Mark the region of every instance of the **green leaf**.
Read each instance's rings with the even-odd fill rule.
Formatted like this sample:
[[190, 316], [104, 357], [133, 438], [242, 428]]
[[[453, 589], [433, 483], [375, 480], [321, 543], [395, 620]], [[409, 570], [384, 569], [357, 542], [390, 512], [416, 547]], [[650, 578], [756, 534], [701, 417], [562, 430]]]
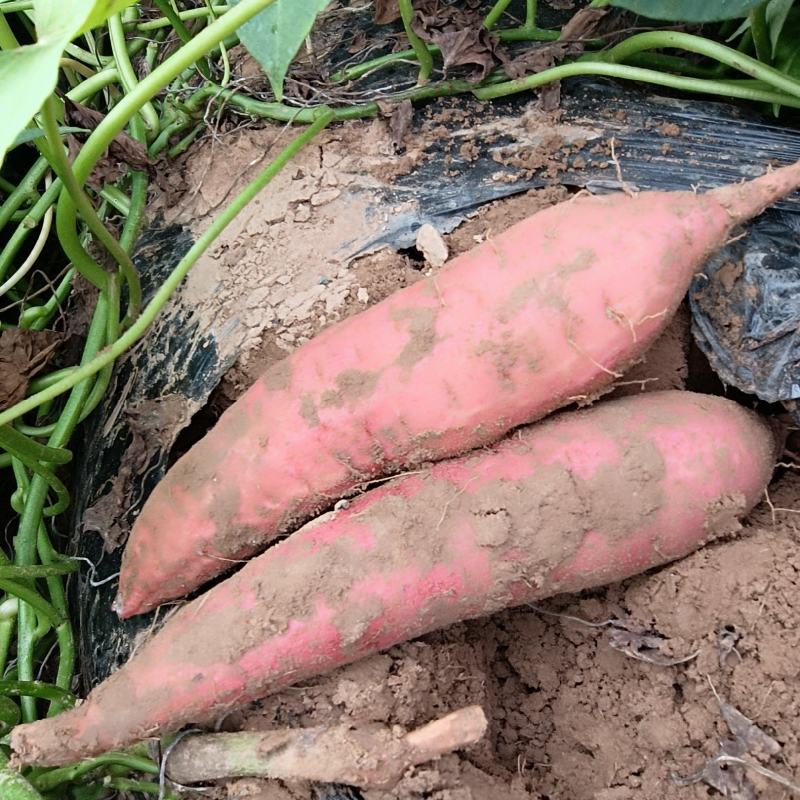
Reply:
[[773, 58], [775, 57], [779, 40], [785, 24], [793, 5], [794, 0], [769, 0], [765, 10], [766, 21], [769, 32]]
[[257, 60], [268, 77], [274, 94], [280, 102], [283, 98], [283, 85], [286, 74], [299, 49], [311, 30], [317, 16], [328, 4], [331, 0], [278, 0], [253, 17], [238, 30], [239, 38], [253, 57]]
[[720, 21], [745, 16], [750, 10], [759, 5], [764, 0], [610, 0], [610, 5], [623, 8], [652, 19], [698, 23]]
[[130, 5], [133, 0], [34, 0], [33, 17], [36, 25], [37, 43], [10, 50], [0, 51], [0, 108], [3, 112], [0, 118], [0, 165], [17, 136], [25, 127], [56, 87], [60, 59], [65, 46], [81, 32], [104, 21], [107, 15]]

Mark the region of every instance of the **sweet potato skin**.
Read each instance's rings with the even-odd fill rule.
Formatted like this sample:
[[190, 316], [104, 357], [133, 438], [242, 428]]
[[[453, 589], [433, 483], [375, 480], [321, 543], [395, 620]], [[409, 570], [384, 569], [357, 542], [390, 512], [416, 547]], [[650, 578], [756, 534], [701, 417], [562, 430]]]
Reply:
[[665, 391], [603, 403], [589, 410], [565, 413], [524, 429], [484, 452], [439, 463], [421, 473], [399, 477], [353, 501], [348, 508], [309, 524], [176, 613], [130, 662], [92, 692], [83, 705], [54, 718], [17, 727], [11, 736], [18, 762], [51, 765], [65, 763], [194, 722], [209, 720], [229, 708], [435, 629], [543, 597], [616, 581], [686, 554], [724, 529], [756, 503], [771, 475], [776, 445], [771, 430], [752, 413], [723, 398]]
[[707, 254], [724, 241], [731, 221], [728, 212], [710, 196], [679, 192], [578, 198], [540, 212], [451, 262], [439, 274], [400, 291], [360, 314], [330, 328], [271, 369], [225, 414], [207, 436], [176, 463], [150, 496], [132, 530], [123, 561], [117, 607], [123, 618], [149, 610], [162, 602], [183, 596], [229, 567], [230, 561], [249, 557], [368, 480], [487, 445], [522, 423], [534, 421], [581, 396], [593, 396], [642, 353], [667, 323]]

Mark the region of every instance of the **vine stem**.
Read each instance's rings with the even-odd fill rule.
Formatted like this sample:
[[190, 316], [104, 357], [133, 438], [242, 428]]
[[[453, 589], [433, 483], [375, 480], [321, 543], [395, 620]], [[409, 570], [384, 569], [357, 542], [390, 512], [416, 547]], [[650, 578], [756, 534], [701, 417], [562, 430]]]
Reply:
[[57, 199], [62, 186], [60, 179], [52, 182], [50, 186], [45, 190], [14, 231], [0, 252], [0, 278], [4, 277], [13, 263], [13, 259], [28, 236], [36, 227], [49, 209]]
[[[85, 183], [93, 166], [105, 151], [116, 134], [120, 132], [137, 111], [171, 81], [201, 58], [227, 36], [231, 35], [244, 23], [260, 11], [272, 4], [275, 0], [244, 0], [201, 31], [136, 85], [106, 116], [85, 142], [72, 166], [71, 172], [79, 187]], [[60, 192], [56, 216], [60, 239], [64, 237], [69, 241], [77, 225], [77, 205], [69, 192]], [[133, 311], [133, 288], [129, 282], [130, 306]], [[20, 405], [8, 410], [14, 412], [19, 409]]]
[[75, 700], [74, 696], [69, 692], [58, 686], [40, 681], [24, 681], [0, 680], [0, 695], [5, 696], [27, 696], [50, 700], [57, 700], [66, 702], [68, 704], [74, 704]]
[[78, 562], [62, 562], [49, 565], [13, 566], [0, 565], [0, 580], [4, 579], [19, 580], [34, 579], [58, 575], [62, 575], [76, 572], [79, 568]]
[[0, 425], [6, 424], [42, 404], [57, 397], [65, 391], [85, 381], [120, 356], [143, 335], [156, 316], [200, 256], [215, 239], [250, 201], [278, 174], [285, 164], [335, 118], [330, 108], [319, 108], [317, 119], [282, 150], [270, 164], [220, 213], [179, 262], [129, 329], [113, 343], [58, 382], [24, 399], [14, 406], [0, 413]]
[[[428, 82], [433, 69], [433, 58], [426, 45], [413, 29], [412, 24], [414, 11], [411, 0], [397, 0], [405, 32], [410, 44], [416, 55], [420, 66], [418, 78], [418, 84], [422, 85]], [[501, 3], [508, 0], [500, 0]]]
[[6, 800], [43, 800], [41, 794], [17, 771], [6, 768], [0, 768], [0, 795]]
[[[40, 475], [34, 475], [26, 489], [24, 503], [15, 540], [14, 557], [16, 565], [29, 566], [33, 564], [37, 551], [42, 513], [49, 485]], [[37, 604], [28, 597], [21, 597], [17, 621], [17, 659], [18, 675], [21, 680], [32, 680], [34, 676], [33, 650], [36, 640], [35, 609]], [[47, 445], [56, 448], [62, 447], [68, 442], [79, 420], [81, 411], [90, 390], [90, 378], [98, 369], [75, 382]], [[104, 343], [108, 312], [108, 299], [101, 293], [88, 331], [82, 359], [82, 367], [92, 361]], [[69, 685], [74, 663], [74, 645], [68, 620], [55, 625], [60, 650], [59, 683]], [[35, 704], [32, 698], [23, 697], [21, 704], [24, 721], [31, 721], [37, 717]], [[34, 601], [46, 602], [34, 592]]]
[[698, 36], [677, 31], [653, 31], [633, 35], [603, 53], [600, 57], [605, 61], [612, 63], [622, 62], [631, 56], [646, 50], [669, 48], [683, 49], [713, 59], [795, 97], [800, 98], [800, 83], [775, 69], [725, 45]]
[[48, 792], [53, 790], [62, 784], [72, 782], [85, 775], [101, 767], [114, 766], [121, 766], [132, 771], [155, 775], [159, 773], [159, 767], [148, 759], [124, 753], [108, 753], [95, 758], [86, 760], [75, 764], [50, 770], [31, 778], [31, 782], [39, 791]]
[[11, 217], [36, 191], [39, 184], [49, 169], [49, 164], [45, 158], [41, 157], [34, 164], [23, 179], [18, 183], [16, 188], [6, 199], [0, 209], [0, 230], [4, 227]]
[[191, 41], [178, 50], [138, 83], [134, 90], [125, 96], [106, 116], [85, 142], [73, 165], [73, 170], [79, 182], [85, 182], [93, 166], [109, 145], [116, 134], [122, 130], [132, 116], [148, 101], [217, 44], [235, 31], [257, 13], [272, 4], [276, 0], [243, 0], [214, 22], [195, 35]]
[[[141, 286], [138, 274], [130, 256], [99, 219], [89, 198], [83, 190], [68, 161], [58, 132], [56, 112], [59, 102], [53, 94], [45, 103], [42, 110], [42, 119], [48, 140], [53, 167], [61, 179], [67, 192], [62, 191], [61, 196], [68, 194], [86, 224], [116, 262], [128, 286], [129, 298], [129, 317], [134, 319], [141, 309]], [[65, 251], [82, 274], [102, 291], [107, 291], [108, 275], [89, 256], [77, 240], [74, 224], [70, 226], [70, 219], [63, 216], [59, 203], [56, 218], [59, 239]]]
[[[151, 19], [141, 22], [135, 23], [135, 28], [140, 31], [155, 30], [161, 28], [172, 26], [172, 22], [166, 16], [161, 18]], [[205, 17], [207, 16], [207, 8], [191, 8], [177, 13], [177, 17], [183, 21]], [[227, 5], [212, 5], [211, 7], [216, 17], [227, 12], [231, 8]]]
[[[307, 124], [314, 121], [316, 115], [321, 107], [300, 109], [275, 102], [258, 101], [212, 83], [201, 88], [184, 104], [187, 110], [194, 111], [208, 98], [223, 99], [226, 103], [254, 116], [272, 119], [277, 121]], [[422, 86], [417, 86], [391, 95], [391, 100], [396, 102], [407, 99], [417, 102], [422, 100], [471, 92], [475, 89], [475, 85], [463, 80], [439, 81]], [[339, 107], [330, 109], [336, 121], [360, 119], [377, 115], [379, 108], [376, 102], [367, 102], [360, 105]]]
[[55, 629], [65, 622], [63, 615], [56, 610], [52, 605], [34, 590], [23, 584], [7, 579], [0, 579], [0, 590], [19, 599], [37, 611], [40, 616], [44, 619]]
[[511, 0], [497, 0], [484, 19], [483, 24], [485, 28], [489, 29], [493, 28], [505, 12], [507, 8], [510, 4]]
[[[31, 270], [43, 251], [51, 230], [53, 214], [53, 207], [49, 206], [46, 211], [43, 219], [37, 239], [24, 261], [17, 268], [0, 286], [0, 299], [9, 290], [13, 288]], [[49, 172], [46, 177], [46, 186], [48, 189], [52, 182]]]
[[[127, 50], [125, 36], [121, 18], [119, 14], [114, 14], [108, 18], [107, 22], [110, 42], [116, 65], [119, 72], [120, 82], [127, 93], [131, 92], [139, 82], [134, 70]], [[158, 115], [150, 100], [142, 105], [139, 113], [146, 127], [152, 136], [157, 135], [160, 125]]]
[[526, 0], [526, 14], [525, 29], [535, 29], [536, 25], [536, 20], [538, 0]]
[[587, 60], [560, 65], [529, 76], [491, 86], [473, 89], [473, 93], [478, 99], [487, 100], [511, 95], [523, 91], [535, 89], [550, 82], [578, 76], [597, 75], [638, 82], [654, 84], [685, 91], [770, 103], [778, 103], [800, 109], [800, 98], [780, 92], [712, 80], [666, 74], [653, 70], [614, 63]]

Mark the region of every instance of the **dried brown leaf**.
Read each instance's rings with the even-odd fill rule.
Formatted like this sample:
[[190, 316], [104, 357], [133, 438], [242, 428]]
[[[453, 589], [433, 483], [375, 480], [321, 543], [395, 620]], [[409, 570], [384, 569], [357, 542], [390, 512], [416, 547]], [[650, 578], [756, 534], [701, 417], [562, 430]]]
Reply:
[[456, 28], [466, 28], [472, 26], [466, 20], [464, 15], [457, 6], [442, 5], [438, 0], [421, 0], [414, 4], [414, 16], [412, 24], [413, 29], [426, 41], [432, 41], [431, 34], [436, 30], [442, 30], [446, 26], [450, 25]]
[[393, 146], [396, 151], [404, 150], [404, 143], [407, 136], [411, 129], [413, 118], [413, 105], [411, 101], [406, 99], [394, 107], [389, 120], [389, 125]]
[[357, 54], [364, 50], [367, 44], [367, 40], [366, 31], [360, 30], [356, 32], [347, 48], [347, 52], [351, 54]]
[[707, 760], [701, 768], [693, 773], [684, 777], [675, 774], [671, 775], [672, 780], [676, 785], [687, 786], [702, 782], [716, 789], [722, 796], [731, 800], [757, 800], [753, 785], [747, 778], [745, 770], [740, 767], [725, 764], [716, 757]]
[[746, 775], [749, 769], [796, 792], [799, 787], [786, 777], [775, 772], [754, 761], [745, 760], [743, 756], [750, 754], [768, 757], [778, 755], [782, 746], [714, 691], [720, 706], [721, 713], [733, 737], [721, 740], [719, 753], [706, 761], [700, 769], [690, 775], [683, 777], [673, 774], [672, 781], [679, 785], [689, 785], [702, 782], [714, 788], [724, 796], [733, 800], [756, 800], [756, 791]]
[[609, 643], [611, 647], [632, 658], [659, 666], [673, 666], [685, 663], [697, 657], [699, 651], [683, 657], [674, 657], [660, 651], [667, 639], [659, 633], [635, 624], [624, 612], [612, 621], [609, 633]]
[[581, 9], [575, 14], [570, 19], [562, 28], [560, 34], [559, 39], [563, 41], [577, 42], [592, 38], [596, 32], [601, 22], [608, 12], [608, 8], [596, 8], [586, 7]]
[[469, 65], [476, 65], [478, 69], [470, 75], [469, 79], [478, 82], [484, 79], [497, 63], [497, 49], [498, 37], [484, 27], [459, 29], [451, 28], [440, 31], [434, 31], [431, 35], [432, 41], [440, 47], [444, 66], [445, 74], [453, 67]]
[[[510, 59], [501, 51], [496, 52], [503, 65], [504, 72], [512, 79], [517, 79], [529, 74], [536, 74], [554, 66], [566, 56], [578, 56], [583, 50], [582, 41], [593, 37], [608, 10], [588, 7], [579, 10], [562, 28], [558, 41], [542, 44], [535, 44], [528, 50]], [[560, 105], [561, 89], [560, 82], [555, 81], [542, 87], [539, 93], [539, 106], [546, 111], [556, 110]]]
[[27, 329], [7, 329], [0, 332], [0, 411], [9, 407], [24, 398], [30, 380], [46, 366], [55, 349], [62, 340], [61, 335], [51, 331], [34, 331]]
[[373, 16], [375, 24], [388, 24], [400, 18], [400, 11], [396, 0], [375, 0]]
[[539, 93], [539, 105], [543, 111], [549, 112], [554, 111], [560, 107], [561, 95], [561, 81], [554, 81], [542, 87]]
[[90, 108], [65, 96], [64, 101], [65, 120], [68, 125], [94, 130], [103, 120], [106, 116], [101, 112]]
[[555, 61], [553, 44], [535, 44], [532, 48], [511, 59], [502, 51], [497, 52], [504, 71], [509, 78], [516, 79], [529, 74], [535, 74], [551, 67]]
[[[120, 132], [115, 136], [110, 145], [105, 156], [101, 159], [93, 173], [93, 183], [98, 184], [109, 178], [116, 177], [119, 171], [117, 166], [120, 162], [137, 171], [149, 172], [151, 168], [151, 163], [145, 146], [125, 132]], [[93, 130], [104, 120], [105, 114], [64, 97], [65, 117], [68, 124]]]

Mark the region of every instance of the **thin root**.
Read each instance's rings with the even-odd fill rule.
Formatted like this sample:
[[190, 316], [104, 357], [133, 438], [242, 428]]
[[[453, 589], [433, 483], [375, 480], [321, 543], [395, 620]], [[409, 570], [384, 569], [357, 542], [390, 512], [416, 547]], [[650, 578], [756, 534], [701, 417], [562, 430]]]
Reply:
[[617, 379], [623, 377], [623, 373], [616, 372], [606, 367], [598, 362], [591, 356], [579, 347], [575, 341], [571, 338], [568, 339], [568, 344], [574, 348], [578, 353], [586, 358], [599, 369], [610, 376]]
[[636, 192], [626, 183], [623, 177], [620, 163], [615, 149], [616, 143], [615, 137], [612, 137], [609, 142], [610, 146], [610, 154], [611, 160], [614, 165], [617, 179], [621, 185], [622, 190], [630, 197], [636, 196]]

